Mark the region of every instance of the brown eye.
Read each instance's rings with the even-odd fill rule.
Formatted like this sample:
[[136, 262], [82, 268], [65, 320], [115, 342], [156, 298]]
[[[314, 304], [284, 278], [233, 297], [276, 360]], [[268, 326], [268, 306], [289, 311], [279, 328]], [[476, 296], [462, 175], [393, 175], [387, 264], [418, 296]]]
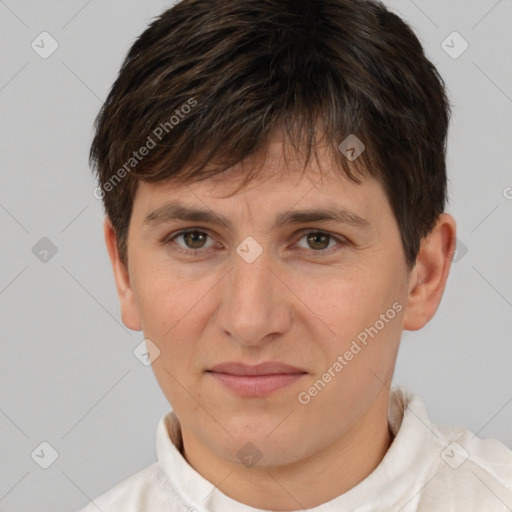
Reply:
[[329, 246], [329, 242], [332, 236], [328, 234], [320, 232], [312, 232], [306, 235], [307, 241], [310, 247], [315, 250], [321, 250], [325, 249]]
[[323, 253], [329, 253], [340, 248], [345, 245], [343, 236], [339, 238], [329, 233], [317, 230], [315, 231], [311, 230], [304, 233], [297, 244], [298, 247], [302, 249], [308, 250], [309, 253], [318, 253], [319, 255]]
[[[207, 232], [198, 230], [192, 230], [185, 230], [175, 234], [172, 236], [164, 239], [163, 243], [169, 246], [175, 251], [190, 255], [197, 255], [208, 252], [210, 250], [215, 246], [215, 242]], [[208, 239], [210, 238], [209, 246], [208, 243]]]
[[182, 233], [183, 238], [188, 248], [193, 249], [199, 249], [203, 247], [206, 241], [208, 236], [206, 233], [198, 231], [190, 231], [188, 232]]

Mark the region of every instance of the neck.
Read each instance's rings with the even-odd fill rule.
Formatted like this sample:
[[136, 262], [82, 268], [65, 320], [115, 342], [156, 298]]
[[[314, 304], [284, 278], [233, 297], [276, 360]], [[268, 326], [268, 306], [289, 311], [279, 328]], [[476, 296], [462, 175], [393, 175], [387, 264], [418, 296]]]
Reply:
[[374, 407], [340, 438], [324, 449], [309, 457], [284, 466], [272, 467], [247, 467], [234, 464], [219, 457], [206, 446], [190, 431], [182, 429], [184, 451], [183, 454], [188, 463], [205, 478], [216, 485], [221, 492], [240, 503], [256, 508], [270, 510], [288, 511], [313, 508], [329, 501], [352, 489], [369, 475], [383, 459], [392, 441], [387, 419], [389, 394], [383, 392], [378, 397]]

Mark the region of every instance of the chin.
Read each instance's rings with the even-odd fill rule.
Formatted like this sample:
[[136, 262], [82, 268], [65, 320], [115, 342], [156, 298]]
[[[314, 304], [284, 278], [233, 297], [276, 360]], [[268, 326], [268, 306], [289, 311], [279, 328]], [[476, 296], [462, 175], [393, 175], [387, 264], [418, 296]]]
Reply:
[[224, 443], [214, 442], [216, 450], [224, 452], [218, 454], [236, 463], [246, 465], [253, 464], [259, 467], [266, 466], [272, 467], [295, 462], [304, 455], [297, 453], [298, 444], [297, 436], [285, 430], [277, 432], [278, 429], [274, 430], [278, 422], [273, 422], [271, 427], [266, 423], [258, 426], [251, 422], [251, 427], [250, 431], [242, 429], [239, 431], [228, 430], [233, 436], [224, 436]]

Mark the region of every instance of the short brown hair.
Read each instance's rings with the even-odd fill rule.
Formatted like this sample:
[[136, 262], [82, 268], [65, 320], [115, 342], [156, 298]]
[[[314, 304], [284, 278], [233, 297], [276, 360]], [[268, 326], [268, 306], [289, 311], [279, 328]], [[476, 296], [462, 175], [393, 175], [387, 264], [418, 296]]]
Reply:
[[[443, 81], [432, 63], [425, 57], [421, 44], [409, 26], [380, 2], [368, 0], [183, 0], [156, 18], [134, 43], [95, 122], [96, 131], [89, 158], [97, 174], [105, 210], [115, 229], [120, 256], [127, 263], [127, 233], [138, 180], [153, 182], [172, 179], [190, 183], [212, 177], [265, 148], [275, 130], [281, 127], [294, 147], [307, 149], [306, 163], [321, 131], [331, 151], [335, 167], [357, 182], [365, 173], [378, 179], [384, 187], [399, 227], [407, 265], [414, 266], [421, 239], [431, 231], [439, 214], [444, 211], [447, 185], [445, 156], [450, 110]], [[337, 146], [352, 133], [365, 144], [365, 150], [352, 162]], [[241, 188], [256, 176], [255, 170], [244, 176]]]

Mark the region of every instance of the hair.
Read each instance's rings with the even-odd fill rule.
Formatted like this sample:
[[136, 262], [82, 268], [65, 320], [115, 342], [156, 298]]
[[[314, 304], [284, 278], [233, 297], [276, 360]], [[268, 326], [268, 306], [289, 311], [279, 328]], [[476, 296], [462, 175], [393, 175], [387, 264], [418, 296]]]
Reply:
[[[183, 0], [154, 19], [129, 50], [115, 82], [96, 119], [89, 161], [97, 175], [105, 211], [115, 230], [121, 260], [127, 263], [127, 234], [138, 182], [179, 181], [184, 184], [202, 181], [220, 173], [267, 148], [277, 130], [283, 130], [287, 141], [297, 150], [307, 149], [304, 169], [322, 134], [332, 157], [333, 169], [360, 184], [364, 176], [376, 178], [383, 186], [399, 228], [407, 266], [413, 268], [422, 238], [429, 234], [445, 207], [447, 182], [445, 158], [450, 109], [443, 80], [425, 54], [411, 27], [376, 0]], [[364, 143], [364, 151], [354, 160], [338, 147], [351, 134]], [[255, 166], [245, 173], [236, 193], [259, 174]]]

